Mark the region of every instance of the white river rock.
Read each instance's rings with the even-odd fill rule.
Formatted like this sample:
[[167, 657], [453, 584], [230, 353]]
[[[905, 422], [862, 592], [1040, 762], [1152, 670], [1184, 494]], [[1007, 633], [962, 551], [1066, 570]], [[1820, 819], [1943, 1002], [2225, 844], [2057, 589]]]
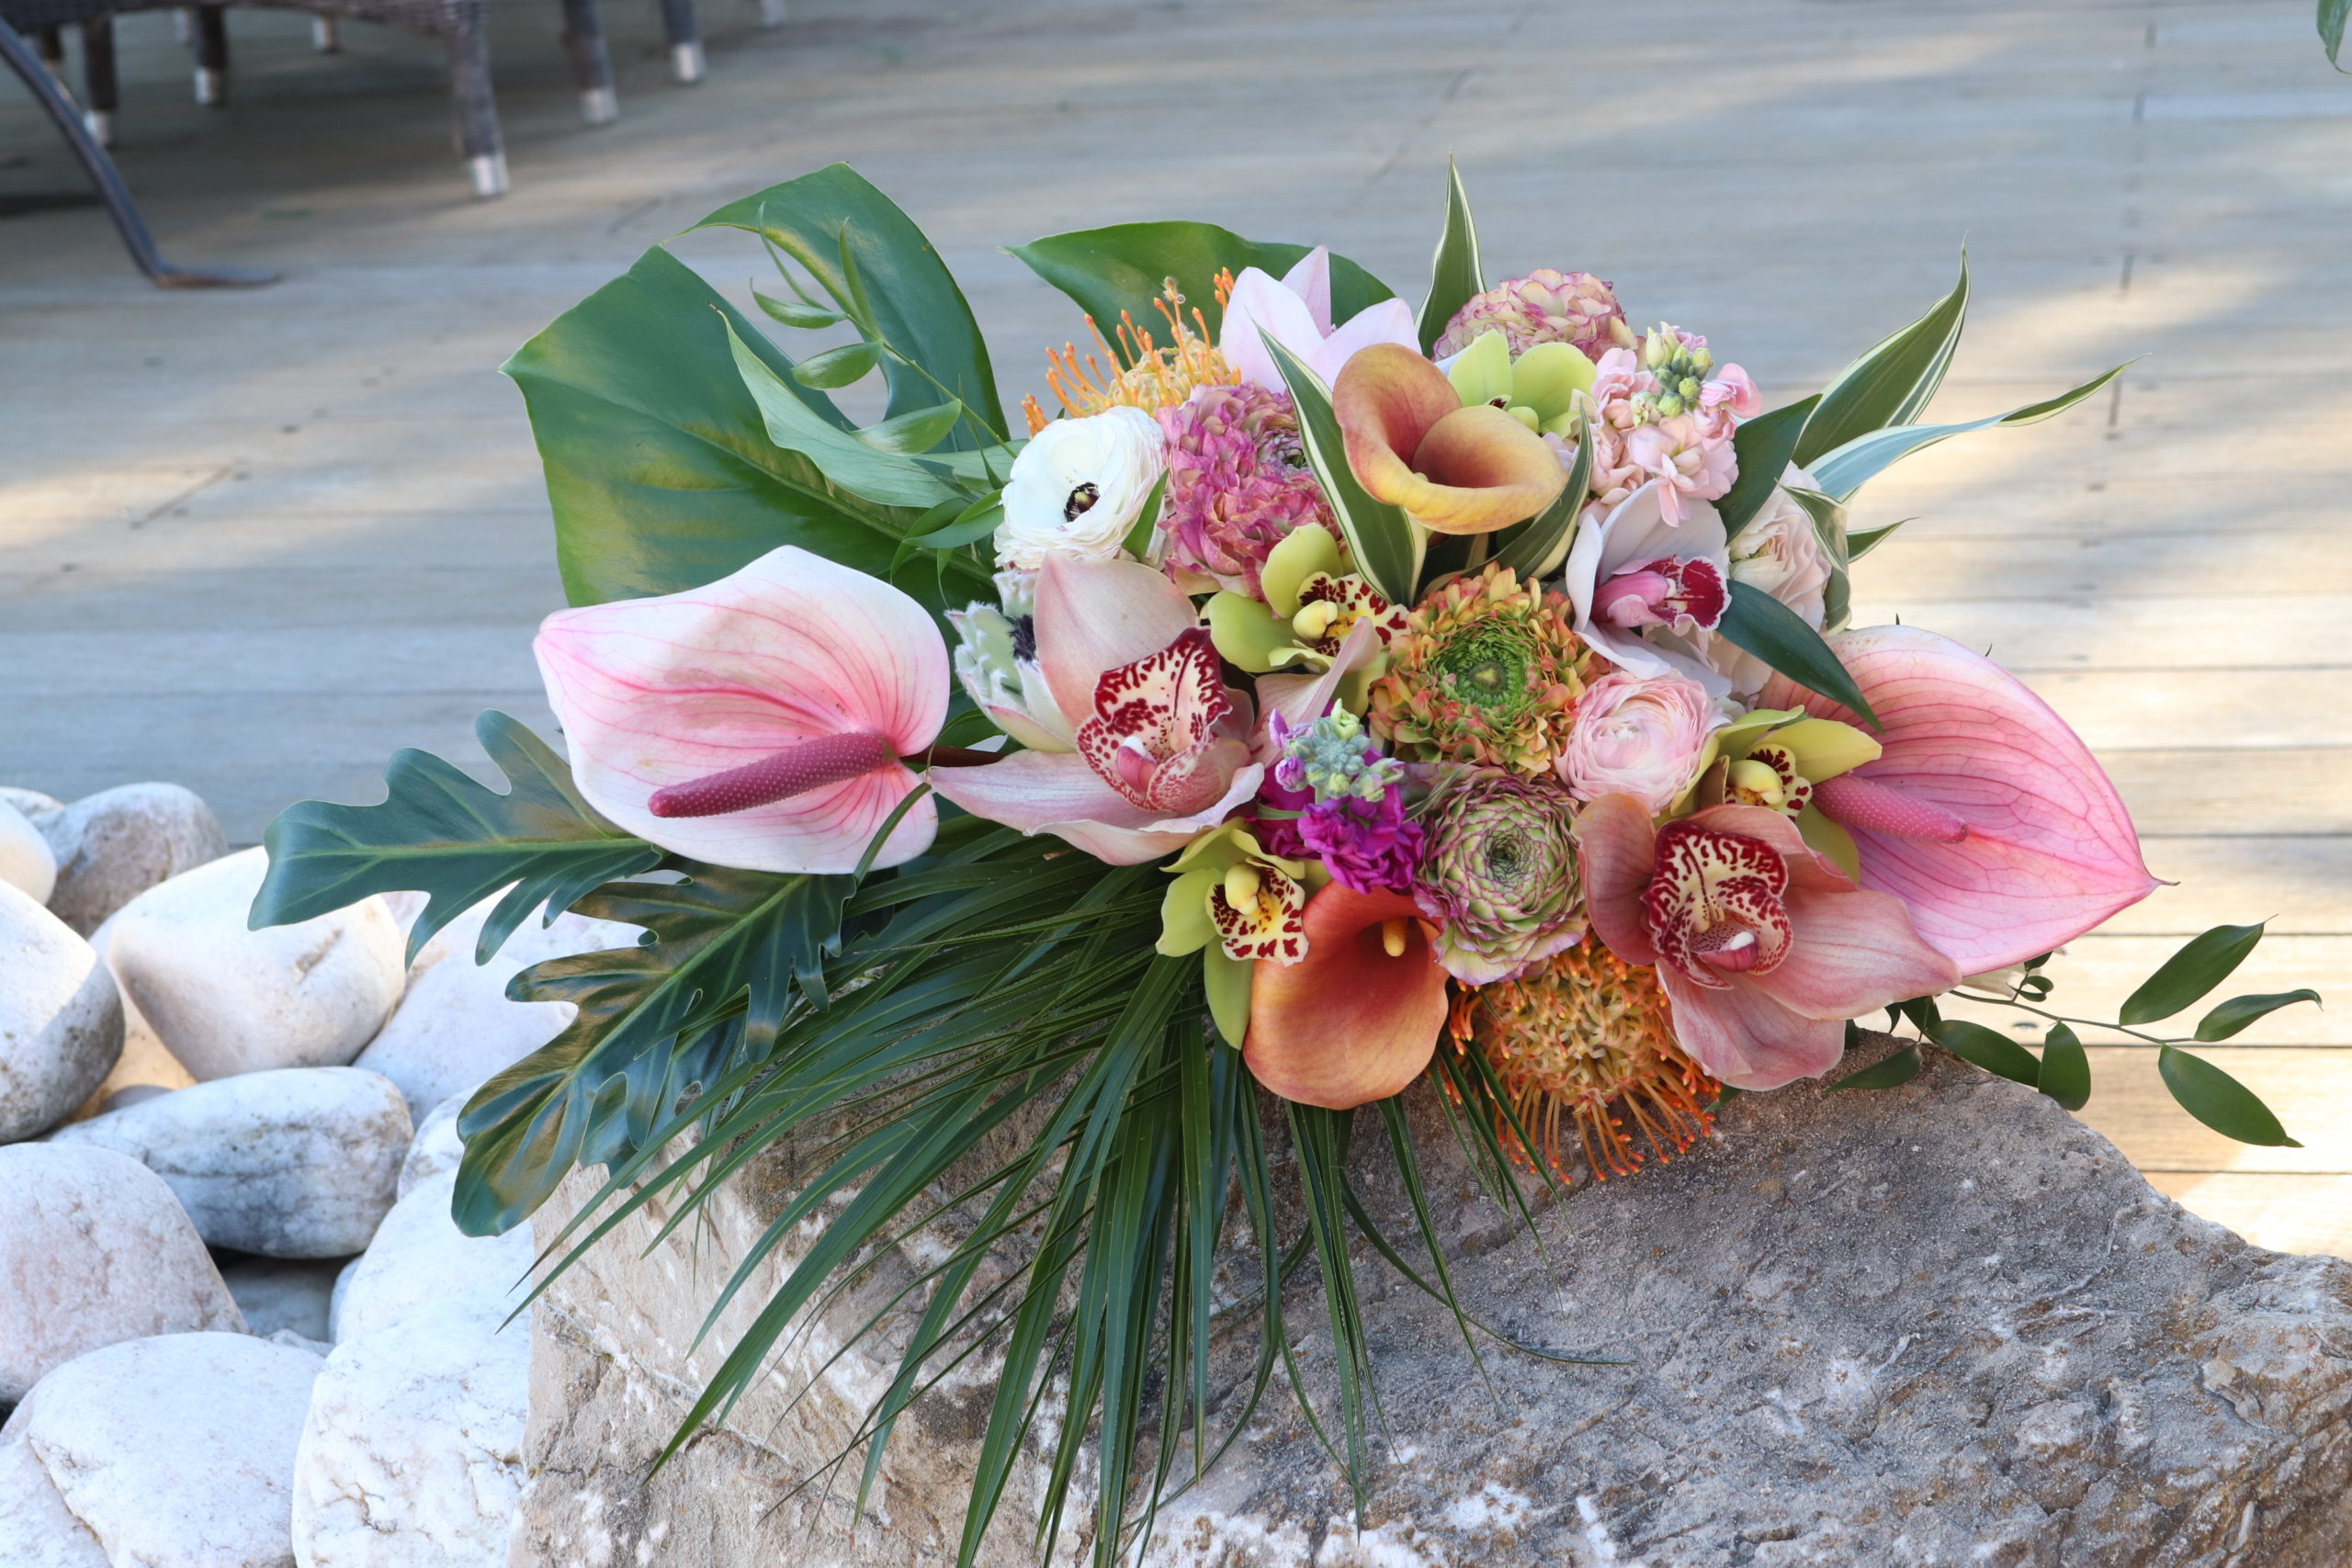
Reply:
[[116, 1568], [288, 1568], [291, 1562], [291, 1495], [295, 1454], [321, 1360], [313, 1354], [239, 1334], [198, 1333], [141, 1339], [93, 1351], [48, 1373], [11, 1420], [74, 1517], [96, 1538]]
[[172, 1054], [200, 1082], [272, 1067], [347, 1066], [375, 1034], [400, 998], [403, 981], [402, 939], [382, 899], [374, 897], [295, 925], [248, 931], [247, 915], [266, 870], [266, 851], [256, 848], [198, 867], [141, 893], [115, 918], [108, 956], [125, 991]]
[[576, 1010], [566, 1001], [517, 1002], [505, 996], [506, 984], [524, 965], [501, 954], [483, 965], [474, 964], [469, 946], [465, 952], [427, 964], [422, 953], [397, 1010], [353, 1065], [381, 1073], [398, 1086], [418, 1120], [441, 1101], [490, 1077], [548, 1043], [569, 1022]]
[[42, 818], [39, 826], [54, 852], [58, 872], [51, 908], [78, 931], [90, 932], [146, 889], [227, 854], [228, 843], [220, 826], [202, 799], [183, 786], [157, 782], [123, 785], [86, 796]]
[[458, 1119], [472, 1091], [471, 1088], [453, 1093], [432, 1110], [418, 1126], [399, 1174], [398, 1193], [403, 1198], [421, 1182], [458, 1168], [463, 1156], [463, 1144], [458, 1130]]
[[36, 821], [48, 813], [62, 809], [64, 804], [56, 797], [39, 791], [20, 786], [0, 785], [0, 800], [15, 807], [28, 818]]
[[331, 1347], [331, 1301], [335, 1280], [346, 1262], [343, 1259], [285, 1259], [259, 1257], [237, 1257], [220, 1261], [223, 1280], [241, 1310], [250, 1333], [266, 1338], [289, 1332], [308, 1341]]
[[6, 799], [0, 799], [0, 883], [15, 886], [37, 903], [47, 904], [56, 885], [57, 860], [46, 839], [22, 811]]
[[96, 1536], [70, 1511], [24, 1435], [22, 1424], [13, 1420], [0, 1430], [0, 1568], [109, 1568], [107, 1553]]
[[530, 1269], [536, 1252], [527, 1225], [496, 1237], [470, 1237], [460, 1232], [449, 1212], [457, 1174], [450, 1170], [419, 1183], [392, 1207], [368, 1249], [339, 1284], [334, 1309], [333, 1337], [337, 1344], [385, 1328], [423, 1306], [446, 1299], [477, 1296], [501, 1304], [501, 1314], [520, 1303], [522, 1292], [515, 1288]]
[[123, 1012], [113, 978], [95, 950], [29, 896], [10, 884], [0, 883], [0, 1145], [33, 1136], [68, 1115], [100, 1086], [121, 1053], [124, 1033]]
[[364, 1250], [394, 1201], [398, 1173], [413, 1134], [405, 1104], [389, 1080], [354, 1066], [264, 1070], [204, 1083], [59, 1129], [51, 1141], [109, 1147], [143, 1162], [173, 1189], [207, 1244], [268, 1257], [293, 1258], [345, 1258]]
[[51, 1144], [0, 1145], [0, 1403], [18, 1399], [51, 1370], [88, 1351], [126, 1340], [198, 1330], [243, 1331], [244, 1322], [209, 1255], [169, 1188], [143, 1164], [108, 1149]]

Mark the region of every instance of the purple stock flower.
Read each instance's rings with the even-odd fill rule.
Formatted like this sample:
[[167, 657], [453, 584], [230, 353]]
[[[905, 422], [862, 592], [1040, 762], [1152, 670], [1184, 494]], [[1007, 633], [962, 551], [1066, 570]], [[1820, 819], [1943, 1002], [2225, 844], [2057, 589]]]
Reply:
[[1357, 893], [1409, 892], [1424, 848], [1421, 826], [1406, 818], [1403, 791], [1393, 787], [1375, 802], [1351, 795], [1319, 801], [1308, 807], [1295, 825], [1306, 849], [1323, 860], [1337, 882]]

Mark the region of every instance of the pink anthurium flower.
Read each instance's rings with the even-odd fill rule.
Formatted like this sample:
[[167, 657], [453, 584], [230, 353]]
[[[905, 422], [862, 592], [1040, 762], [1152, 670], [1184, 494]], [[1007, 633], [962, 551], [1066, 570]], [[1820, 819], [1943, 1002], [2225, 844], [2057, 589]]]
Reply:
[[[2160, 886], [2144, 864], [2131, 818], [2109, 777], [2070, 728], [2023, 683], [1991, 660], [1935, 632], [1885, 626], [1844, 632], [1828, 640], [1880, 719], [1881, 757], [1815, 786], [1814, 806], [1852, 835], [1863, 886], [1900, 897], [1920, 934], [1970, 974], [1993, 970], [2050, 951], [2092, 929]], [[1758, 700], [1765, 705], [1803, 705], [1815, 716], [1860, 723], [1849, 711], [1777, 675]]]
[[[944, 721], [950, 685], [946, 647], [928, 614], [910, 596], [878, 580], [794, 547], [780, 547], [702, 589], [555, 612], [544, 622], [533, 647], [583, 796], [618, 826], [668, 850], [718, 864], [770, 872], [830, 874], [854, 871], [870, 840], [918, 782], [902, 759], [928, 749]], [[895, 865], [924, 852], [935, 834], [936, 810], [926, 797], [908, 811], [877, 854], [876, 865]]]
[[1403, 300], [1393, 298], [1369, 307], [1335, 330], [1332, 321], [1329, 251], [1318, 245], [1279, 280], [1256, 266], [1245, 268], [1234, 281], [1219, 333], [1218, 352], [1247, 381], [1280, 392], [1287, 386], [1261, 336], [1261, 331], [1300, 359], [1328, 385], [1356, 351], [1374, 344], [1395, 344], [1419, 352], [1419, 336], [1412, 310]]
[[1036, 658], [1050, 701], [1075, 738], [1075, 751], [1024, 750], [983, 765], [934, 768], [929, 780], [940, 794], [977, 815], [1030, 832], [1049, 831], [1112, 863], [1138, 863], [1172, 852], [1255, 795], [1263, 769], [1249, 756], [1255, 716], [1248, 697], [1223, 685], [1221, 662], [1188, 597], [1157, 570], [1128, 560], [1088, 561], [1049, 553], [1038, 578], [1035, 622]]
[[1679, 1045], [1712, 1074], [1735, 1087], [1758, 1090], [1824, 1072], [1843, 1052], [1843, 1021], [1889, 1003], [1948, 989], [1960, 979], [1961, 968], [1916, 933], [1901, 902], [1887, 894], [1863, 891], [1807, 846], [1788, 817], [1763, 807], [1725, 804], [1655, 829], [1647, 807], [1628, 795], [1610, 795], [1589, 805], [1576, 823], [1592, 930], [1629, 964], [1654, 964], [1671, 1006], [1674, 1033]]

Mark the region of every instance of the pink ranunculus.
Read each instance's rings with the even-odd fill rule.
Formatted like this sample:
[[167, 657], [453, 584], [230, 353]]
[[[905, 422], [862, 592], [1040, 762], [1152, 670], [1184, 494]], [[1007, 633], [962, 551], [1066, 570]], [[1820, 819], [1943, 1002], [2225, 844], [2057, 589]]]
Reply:
[[1371, 306], [1335, 329], [1332, 318], [1329, 250], [1317, 246], [1279, 280], [1253, 265], [1241, 271], [1228, 298], [1219, 335], [1218, 351], [1247, 382], [1280, 392], [1287, 386], [1260, 334], [1274, 339], [1329, 385], [1355, 352], [1375, 344], [1394, 344], [1419, 353], [1418, 328], [1410, 306], [1394, 298]]
[[[1995, 969], [2056, 949], [2143, 897], [2159, 885], [2145, 867], [2129, 813], [2104, 771], [2065, 723], [2021, 682], [1993, 661], [1939, 635], [1916, 627], [1883, 626], [1838, 633], [1829, 643], [1880, 719], [1881, 757], [1816, 786], [1813, 805], [1852, 835], [1864, 886], [1899, 897], [1921, 935], [1970, 974]], [[1861, 723], [1844, 707], [1775, 675], [1758, 699], [1766, 706], [1803, 705], [1815, 716]]]
[[[795, 547], [782, 547], [703, 589], [560, 611], [546, 619], [533, 647], [583, 796], [618, 826], [664, 848], [714, 863], [769, 872], [842, 873], [854, 870], [869, 841], [918, 781], [902, 761], [928, 748], [944, 722], [949, 687], [948, 656], [938, 629], [916, 601], [883, 581]], [[906, 812], [874, 863], [892, 866], [924, 852], [935, 833], [935, 808], [927, 797]]]
[[1726, 721], [1701, 684], [1678, 673], [1644, 677], [1619, 671], [1592, 682], [1577, 703], [1572, 731], [1555, 770], [1577, 800], [1589, 802], [1608, 795], [1623, 794], [1638, 798], [1654, 816], [1664, 814], [1691, 784], [1698, 772], [1708, 737]]
[[1710, 1073], [1735, 1088], [1763, 1089], [1826, 1071], [1843, 1053], [1843, 1021], [1893, 1002], [1946, 990], [1958, 981], [1961, 968], [1917, 933], [1900, 899], [1860, 889], [1807, 846], [1788, 817], [1762, 807], [1724, 804], [1657, 828], [1640, 801], [1614, 794], [1589, 804], [1576, 820], [1589, 920], [1603, 942], [1628, 963], [1654, 965], [1670, 1003], [1676, 1042]]
[[1052, 703], [1075, 737], [1076, 751], [1023, 750], [989, 764], [933, 768], [928, 778], [937, 792], [967, 810], [1029, 833], [1048, 831], [1112, 863], [1137, 863], [1168, 854], [1255, 795], [1264, 768], [1250, 757], [1257, 717], [1247, 696], [1224, 686], [1219, 661], [1188, 597], [1158, 570], [1133, 561], [1081, 561], [1049, 553], [1037, 580], [1035, 626], [1036, 659]]

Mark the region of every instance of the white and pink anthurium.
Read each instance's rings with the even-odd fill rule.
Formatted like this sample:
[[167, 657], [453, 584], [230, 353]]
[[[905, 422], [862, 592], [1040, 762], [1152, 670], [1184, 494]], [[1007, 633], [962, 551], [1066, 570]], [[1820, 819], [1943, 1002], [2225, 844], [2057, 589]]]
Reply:
[[1677, 673], [1699, 682], [1713, 697], [1725, 695], [1731, 682], [1706, 664], [1694, 645], [1719, 626], [1729, 604], [1727, 533], [1719, 513], [1707, 501], [1683, 501], [1679, 522], [1665, 513], [1663, 482], [1651, 479], [1602, 516], [1588, 509], [1565, 562], [1562, 587], [1574, 605], [1576, 633], [1621, 669], [1644, 678]]
[[1045, 557], [1035, 587], [1035, 657], [1054, 712], [1039, 724], [1073, 735], [1075, 750], [1027, 750], [984, 764], [934, 768], [929, 779], [938, 793], [974, 814], [1031, 833], [1050, 832], [1111, 863], [1140, 863], [1173, 852], [1255, 795], [1264, 769], [1250, 756], [1254, 716], [1249, 697], [1224, 686], [1220, 660], [1189, 598], [1158, 570], [1129, 560], [1080, 560], [1057, 552]]
[[[1969, 974], [1991, 971], [2046, 953], [2086, 932], [2160, 886], [2145, 866], [2131, 818], [2109, 778], [2072, 729], [2024, 684], [1992, 660], [1942, 636], [1913, 626], [1880, 626], [1838, 633], [1827, 640], [1880, 719], [1881, 756], [1815, 786], [1813, 805], [1852, 837], [1862, 886], [1900, 897], [1919, 934]], [[1776, 675], [1758, 699], [1763, 705], [1803, 706], [1814, 715], [1860, 724], [1850, 711]]]
[[1396, 344], [1419, 354], [1419, 340], [1412, 310], [1401, 299], [1393, 298], [1369, 307], [1335, 329], [1332, 315], [1329, 251], [1318, 245], [1278, 280], [1259, 267], [1246, 267], [1237, 277], [1225, 310], [1218, 343], [1219, 353], [1247, 381], [1281, 392], [1287, 386], [1260, 333], [1275, 340], [1329, 385], [1349, 358], [1361, 349], [1374, 344]]
[[[943, 726], [950, 690], [949, 659], [940, 632], [921, 604], [886, 582], [795, 547], [783, 547], [702, 589], [560, 611], [546, 619], [533, 647], [583, 796], [618, 826], [667, 850], [717, 864], [775, 873], [844, 873], [855, 870], [874, 837], [919, 782], [913, 768]], [[873, 863], [886, 868], [922, 853], [935, 836], [936, 808], [926, 796], [905, 812]]]

